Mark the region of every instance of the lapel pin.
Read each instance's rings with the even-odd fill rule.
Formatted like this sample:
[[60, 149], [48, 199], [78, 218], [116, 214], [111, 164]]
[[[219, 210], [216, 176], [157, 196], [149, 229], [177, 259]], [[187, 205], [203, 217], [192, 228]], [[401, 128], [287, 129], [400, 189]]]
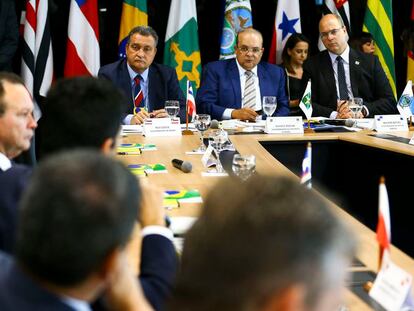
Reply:
[[359, 61], [355, 61], [355, 64], [358, 65], [361, 63]]

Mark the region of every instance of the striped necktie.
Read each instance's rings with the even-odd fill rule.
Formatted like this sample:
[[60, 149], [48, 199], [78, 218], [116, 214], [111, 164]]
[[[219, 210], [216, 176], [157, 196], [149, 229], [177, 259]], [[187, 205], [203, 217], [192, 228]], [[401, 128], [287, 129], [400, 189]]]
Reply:
[[256, 105], [256, 92], [254, 82], [254, 76], [253, 72], [249, 70], [245, 72], [246, 77], [245, 84], [243, 100], [243, 108], [249, 108], [254, 109]]
[[338, 81], [339, 95], [339, 99], [344, 100], [348, 100], [349, 98], [348, 94], [348, 90], [346, 82], [344, 66], [342, 57], [341, 56], [337, 56], [336, 61], [337, 59], [337, 67]]
[[144, 102], [144, 98], [143, 91], [142, 91], [140, 83], [142, 79], [141, 74], [140, 76], [139, 74], [135, 76], [134, 81], [134, 111], [135, 109], [136, 108], [143, 107]]

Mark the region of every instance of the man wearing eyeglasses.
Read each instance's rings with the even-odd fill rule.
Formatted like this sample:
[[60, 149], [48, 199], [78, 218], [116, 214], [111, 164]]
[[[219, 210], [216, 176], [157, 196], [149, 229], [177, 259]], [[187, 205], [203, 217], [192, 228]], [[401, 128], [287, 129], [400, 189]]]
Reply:
[[351, 49], [347, 42], [347, 30], [340, 16], [332, 14], [327, 14], [320, 20], [319, 27], [320, 38], [327, 49], [312, 57], [304, 64], [303, 85], [304, 90], [309, 79], [311, 79], [313, 115], [344, 119], [353, 117], [348, 105], [350, 99], [358, 97], [363, 98], [363, 108], [357, 117], [373, 117], [378, 114], [388, 114], [397, 113], [394, 96], [388, 80], [376, 56], [370, 55]]
[[185, 100], [182, 92], [179, 86], [177, 75], [174, 69], [163, 65], [159, 64], [153, 62], [157, 51], [158, 36], [154, 29], [148, 26], [137, 26], [131, 30], [128, 36], [128, 41], [126, 45], [126, 57], [113, 63], [101, 67], [97, 76], [110, 80], [122, 90], [128, 99], [125, 103], [124, 107], [123, 124], [142, 124], [145, 119], [150, 117], [159, 118], [168, 116], [164, 108], [165, 100], [178, 100], [180, 103], [180, 114], [184, 120], [185, 110]]
[[285, 89], [285, 79], [284, 72], [280, 67], [264, 62], [260, 62], [263, 54], [263, 39], [261, 34], [256, 30], [249, 28], [238, 33], [236, 47], [236, 58], [218, 61], [207, 64], [204, 68], [201, 84], [196, 100], [198, 112], [210, 114], [213, 119], [221, 120], [230, 119], [236, 119], [254, 121], [259, 117], [262, 112], [261, 98], [264, 96], [277, 96], [277, 109], [274, 114], [278, 116], [285, 116], [289, 114], [288, 100]]

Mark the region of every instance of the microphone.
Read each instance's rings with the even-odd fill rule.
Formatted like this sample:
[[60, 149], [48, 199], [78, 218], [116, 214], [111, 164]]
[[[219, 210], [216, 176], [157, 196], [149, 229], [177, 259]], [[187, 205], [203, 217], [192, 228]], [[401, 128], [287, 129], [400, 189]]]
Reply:
[[219, 129], [219, 123], [216, 119], [212, 119], [214, 120], [211, 120], [210, 128], [213, 129]]
[[356, 121], [351, 119], [347, 119], [346, 118], [345, 123], [344, 125], [348, 127], [351, 127], [356, 126]]
[[180, 170], [185, 173], [187, 173], [191, 172], [192, 168], [192, 164], [190, 162], [177, 159], [173, 159], [172, 161], [172, 165], [176, 168]]

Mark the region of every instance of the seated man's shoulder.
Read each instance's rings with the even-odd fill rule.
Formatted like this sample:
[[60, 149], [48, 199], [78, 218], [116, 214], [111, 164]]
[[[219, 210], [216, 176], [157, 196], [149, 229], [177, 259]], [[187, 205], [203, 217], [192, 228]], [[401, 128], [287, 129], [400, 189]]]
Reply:
[[1, 266], [0, 273], [0, 284], [1, 284], [4, 278], [5, 272], [6, 274], [9, 270], [13, 262], [13, 260], [11, 256], [7, 254], [0, 251], [0, 268]]
[[112, 63], [111, 63], [101, 66], [99, 70], [98, 75], [104, 73], [110, 73], [115, 71], [119, 69], [125, 63], [125, 59], [121, 59], [116, 61]]

